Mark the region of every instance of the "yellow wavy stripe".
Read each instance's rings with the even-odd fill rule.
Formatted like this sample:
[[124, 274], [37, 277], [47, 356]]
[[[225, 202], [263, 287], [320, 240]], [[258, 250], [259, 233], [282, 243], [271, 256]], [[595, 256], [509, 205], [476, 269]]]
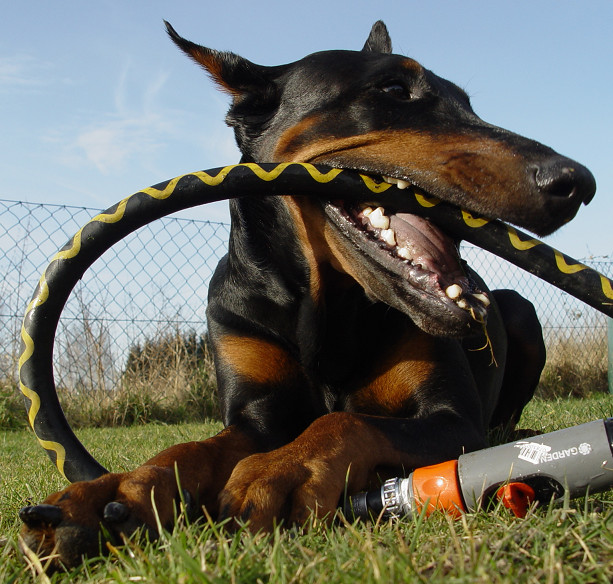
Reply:
[[108, 224], [117, 222], [123, 218], [128, 201], [132, 197], [127, 197], [118, 203], [117, 208], [114, 213], [110, 214], [104, 213], [99, 214], [93, 217], [89, 222], [90, 223], [95, 221], [99, 222], [108, 223]]
[[340, 169], [332, 169], [326, 172], [327, 173], [322, 173], [317, 169], [313, 166], [309, 164], [303, 164], [304, 167], [308, 172], [312, 178], [318, 182], [323, 183], [331, 182], [335, 178], [343, 171]]
[[92, 223], [97, 222], [105, 223], [109, 224], [118, 222], [123, 218], [129, 197], [124, 199], [117, 205], [117, 209], [112, 213], [100, 213], [92, 218], [81, 228], [77, 232], [73, 237], [72, 246], [67, 250], [61, 251], [55, 254], [51, 261], [58, 260], [69, 259], [75, 257], [79, 253], [81, 249], [82, 233], [85, 228]]
[[[57, 252], [50, 262], [73, 258], [81, 251], [82, 235], [83, 230], [92, 222], [100, 222], [109, 224], [119, 222], [124, 216], [130, 196], [120, 201], [113, 213], [101, 213], [95, 216], [74, 235], [70, 249]], [[34, 431], [35, 420], [40, 410], [41, 402], [39, 395], [33, 390], [20, 383], [20, 390], [30, 401], [30, 406], [28, 410], [28, 418], [30, 425]], [[250, 163], [245, 165], [261, 180], [270, 181], [275, 180], [291, 163], [280, 164], [270, 171], [265, 171], [258, 164]], [[45, 303], [49, 296], [49, 288], [46, 278], [46, 269], [39, 281], [39, 292], [30, 302], [26, 310], [26, 316], [36, 307]], [[217, 175], [212, 176], [205, 172], [191, 173], [203, 182], [211, 186], [216, 186], [222, 183], [232, 169], [239, 165], [230, 165], [221, 169]], [[57, 442], [44, 440], [37, 436], [38, 441], [46, 450], [56, 452], [56, 465], [64, 476], [65, 448]], [[312, 165], [303, 164], [303, 166], [314, 180], [321, 183], [326, 183], [331, 181], [341, 173], [342, 169], [332, 169], [324, 173], [321, 172]], [[169, 197], [174, 191], [182, 175], [171, 180], [164, 189], [160, 190], [150, 187], [141, 191], [156, 199], [164, 199]], [[20, 370], [34, 353], [34, 342], [23, 325], [21, 335], [25, 347], [19, 359]]]
[[[230, 171], [239, 165], [230, 165], [221, 169], [216, 176], [210, 175], [206, 172], [202, 171], [191, 173], [173, 178], [168, 183], [162, 190], [152, 187], [146, 188], [140, 191], [157, 200], [164, 200], [172, 195], [179, 181], [186, 176], [193, 176], [199, 179], [204, 183], [210, 186], [216, 186], [222, 183], [228, 175]], [[259, 166], [250, 163], [245, 165], [251, 167], [256, 167], [261, 170]], [[254, 171], [254, 168], [250, 168]]]
[[[40, 398], [38, 394], [29, 388], [20, 381], [20, 390], [31, 402], [28, 412], [28, 419], [31, 427], [34, 429], [34, 421], [40, 409]], [[21, 368], [32, 355], [34, 351], [34, 344], [32, 339], [23, 326], [21, 333], [25, 348], [19, 359], [19, 368]]]
[[[49, 289], [41, 276], [39, 293], [33, 298], [27, 307], [21, 329], [21, 338], [24, 345], [24, 349], [20, 355], [18, 362], [18, 368], [21, 369], [30, 358], [34, 352], [34, 343], [31, 337], [25, 327], [25, 319], [31, 310], [35, 307], [45, 302], [49, 294]], [[27, 387], [20, 383], [20, 389], [32, 402], [28, 415], [32, 428], [34, 419], [38, 413], [39, 405], [38, 395]], [[26, 390], [33, 393], [34, 397], [28, 394]]]
[[[185, 176], [194, 176], [209, 186], [217, 186], [222, 183], [233, 169], [240, 166], [249, 168], [259, 179], [269, 182], [277, 179], [288, 166], [298, 164], [296, 163], [281, 163], [268, 172], [255, 163], [244, 163], [225, 166], [215, 175], [211, 175], [204, 171], [195, 172], [180, 176], [173, 179], [161, 190], [151, 187], [142, 190], [142, 192], [158, 200], [162, 200], [167, 198], [172, 195], [178, 182]], [[331, 181], [339, 175], [342, 171], [341, 169], [331, 169], [325, 172], [321, 172], [311, 164], [300, 164], [316, 182], [322, 183], [326, 183]], [[372, 191], [373, 189], [367, 184]]]
[[483, 226], [490, 222], [491, 220], [479, 217], [475, 217], [470, 213], [466, 211], [462, 210], [462, 217], [465, 223], [470, 227], [474, 228], [478, 228]]
[[84, 228], [85, 227], [81, 227], [73, 237], [71, 246], [69, 249], [57, 252], [53, 257], [51, 261], [57, 260], [68, 259], [75, 257], [80, 252], [81, 246], [81, 235]]
[[64, 447], [58, 442], [42, 440], [37, 436], [38, 441], [45, 450], [55, 452], [56, 456], [55, 464], [61, 474], [68, 480], [68, 477], [66, 477], [64, 469], [66, 457], [66, 452]]
[[379, 183], [375, 181], [370, 177], [366, 175], [360, 174], [360, 177], [363, 181], [366, 187], [372, 192], [378, 194], [384, 192], [393, 186], [392, 184], [383, 182]]
[[[195, 172], [180, 176], [173, 179], [162, 190], [151, 187], [144, 189], [142, 192], [158, 200], [162, 200], [167, 198], [172, 195], [178, 182], [185, 176], [194, 176], [209, 186], [217, 186], [222, 183], [233, 169], [240, 166], [249, 168], [259, 179], [269, 182], [277, 179], [288, 166], [295, 165], [298, 163], [283, 163], [279, 164], [270, 171], [265, 170], [255, 163], [244, 163], [225, 166], [215, 175], [211, 175], [204, 171]], [[311, 164], [300, 164], [316, 182], [322, 183], [326, 183], [331, 181], [344, 171], [340, 169], [331, 169], [325, 172], [321, 172]], [[381, 192], [375, 190], [371, 185], [367, 183], [368, 187], [376, 192]], [[375, 183], [370, 179], [373, 184]]]
[[[129, 197], [120, 202], [116, 211], [112, 214], [100, 214], [94, 217], [85, 225], [75, 233], [72, 239], [72, 244], [69, 249], [57, 252], [52, 258], [50, 263], [57, 260], [63, 260], [72, 258], [78, 255], [81, 249], [82, 232], [90, 223], [94, 222], [115, 223], [122, 219], [125, 213], [125, 210]], [[34, 307], [42, 305], [48, 299], [49, 293], [49, 288], [46, 279], [46, 269], [39, 281], [39, 292], [30, 302], [26, 310], [26, 316]]]
[[[342, 169], [334, 168], [322, 172], [311, 164], [305, 163], [288, 163], [279, 163], [275, 168], [270, 171], [266, 171], [255, 163], [244, 163], [239, 166], [246, 166], [260, 179], [266, 181], [271, 181], [276, 179], [288, 166], [292, 166], [298, 164], [304, 168], [315, 181], [323, 184], [330, 182], [336, 178], [342, 172]], [[216, 178], [223, 174], [222, 180], [232, 169], [239, 165], [227, 166], [218, 174]], [[219, 184], [220, 181], [215, 184]]]
[[56, 465], [61, 474], [65, 476], [64, 469], [66, 454], [65, 448], [60, 443], [41, 439], [37, 434], [34, 425], [35, 420], [37, 415], [40, 410], [41, 403], [39, 395], [34, 391], [29, 388], [22, 383], [20, 383], [20, 390], [31, 402], [31, 403], [28, 413], [28, 419], [34, 433], [38, 441], [45, 450], [55, 452], [56, 456]]
[[[269, 182], [276, 179], [291, 163], [282, 163], [278, 165], [270, 171], [266, 171], [257, 164], [255, 163], [245, 163], [244, 166], [248, 167], [259, 179]], [[218, 176], [223, 173], [227, 175], [235, 165], [224, 168]], [[301, 164], [305, 168], [312, 165]]]
[[[65, 448], [57, 442], [44, 440], [37, 435], [34, 425], [37, 414], [40, 410], [41, 404], [40, 396], [21, 382], [19, 385], [21, 391], [31, 402], [28, 412], [28, 419], [38, 441], [44, 449], [55, 452], [56, 456], [56, 465], [59, 471], [65, 476], [64, 469], [66, 455]], [[22, 328], [21, 335], [24, 342], [25, 348], [19, 359], [19, 369], [30, 358], [34, 351], [34, 344], [32, 339], [23, 326]]]
[[26, 386], [22, 383], [20, 383], [20, 389], [24, 396], [25, 396], [32, 402], [28, 411], [28, 420], [33, 430], [34, 428], [34, 424], [37, 414], [39, 413], [41, 404], [40, 397], [37, 393]]
[[[36, 434], [35, 421], [41, 406], [40, 396], [33, 390], [20, 382], [20, 389], [24, 396], [30, 400], [30, 406], [28, 410], [28, 420], [39, 442], [43, 448], [56, 453], [56, 465], [61, 474], [65, 476], [64, 469], [66, 454], [65, 448], [59, 443], [54, 441], [44, 440]], [[51, 260], [50, 265], [53, 261], [73, 258], [81, 251], [81, 240], [83, 229], [92, 222], [114, 223], [122, 219], [125, 213], [127, 199], [124, 199], [118, 206], [115, 212], [111, 214], [100, 214], [94, 217], [73, 236], [71, 248], [56, 253]], [[46, 269], [39, 280], [39, 287], [38, 292], [32, 299], [26, 309], [25, 317], [35, 308], [45, 303], [49, 296], [49, 288], [46, 278]], [[24, 344], [24, 349], [19, 358], [19, 370], [31, 358], [34, 352], [34, 342], [23, 324], [20, 334]]]
[[566, 274], [573, 274], [588, 268], [584, 264], [578, 263], [571, 265], [567, 264], [560, 251], [554, 250], [554, 254], [557, 266], [560, 271]]
[[66, 452], [64, 447], [58, 442], [42, 440], [37, 436], [38, 441], [45, 450], [55, 452], [56, 456], [55, 464], [61, 474], [68, 480], [65, 474], [64, 469], [66, 457]]
[[525, 251], [531, 249], [537, 245], [541, 244], [542, 242], [538, 240], [532, 239], [525, 240], [521, 240], [517, 232], [513, 227], [507, 226], [508, 234], [509, 239], [513, 247], [521, 251]]
[[[180, 179], [188, 175], [182, 175], [171, 180], [163, 190], [160, 190], [153, 187], [149, 187], [140, 191], [157, 200], [163, 200], [171, 196], [175, 189], [177, 184]], [[201, 174], [207, 174], [205, 173], [193, 173], [194, 175]], [[206, 180], [202, 181], [206, 183]]]
[[20, 384], [20, 391], [32, 402], [28, 414], [29, 422], [38, 441], [45, 450], [55, 452], [56, 456], [56, 465], [59, 471], [65, 476], [64, 469], [66, 454], [65, 448], [59, 442], [44, 440], [37, 435], [34, 425], [35, 419], [40, 409], [41, 403], [39, 395], [35, 392], [21, 383]]
[[[20, 381], [19, 386], [21, 391], [31, 402], [28, 412], [28, 419], [31, 427], [34, 429], [34, 421], [40, 408], [40, 399], [37, 393], [26, 386]], [[24, 325], [22, 325], [21, 332], [21, 338], [24, 344], [24, 349], [21, 354], [18, 361], [19, 371], [30, 358], [34, 352], [34, 344], [33, 340], [27, 331]]]
[[601, 284], [603, 292], [606, 297], [610, 299], [613, 299], [613, 289], [611, 284], [611, 280], [610, 280], [601, 274], [599, 274], [601, 280]]
[[41, 305], [48, 299], [49, 293], [49, 288], [46, 281], [44, 273], [39, 280], [39, 285], [38, 292], [31, 300], [28, 305], [26, 309], [25, 316], [34, 308]]
[[426, 208], [430, 208], [435, 206], [439, 204], [440, 200], [435, 197], [431, 196], [427, 196], [420, 192], [416, 191], [415, 190], [414, 194], [417, 201], [422, 207]]

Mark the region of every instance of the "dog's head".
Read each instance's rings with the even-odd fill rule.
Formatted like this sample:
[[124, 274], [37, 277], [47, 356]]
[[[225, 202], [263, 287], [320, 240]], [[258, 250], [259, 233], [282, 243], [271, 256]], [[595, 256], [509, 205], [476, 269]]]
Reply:
[[[312, 54], [297, 62], [274, 67], [259, 66], [237, 55], [212, 50], [184, 40], [168, 25], [169, 36], [186, 53], [207, 70], [217, 84], [233, 98], [226, 122], [233, 127], [244, 161], [271, 162], [311, 162], [360, 171], [403, 188], [410, 184], [429, 194], [486, 217], [502, 219], [542, 235], [550, 233], [574, 217], [581, 203], [588, 203], [595, 191], [595, 181], [588, 169], [541, 144], [484, 122], [473, 112], [467, 93], [409, 58], [393, 54], [387, 28], [378, 21], [361, 51], [328, 51]], [[369, 295], [407, 313], [421, 327], [432, 334], [461, 335], [485, 318], [489, 300], [464, 271], [455, 241], [430, 222], [387, 206], [383, 194], [378, 207], [358, 207], [336, 201], [292, 200], [287, 203], [312, 248], [315, 241], [321, 257], [359, 282]]]

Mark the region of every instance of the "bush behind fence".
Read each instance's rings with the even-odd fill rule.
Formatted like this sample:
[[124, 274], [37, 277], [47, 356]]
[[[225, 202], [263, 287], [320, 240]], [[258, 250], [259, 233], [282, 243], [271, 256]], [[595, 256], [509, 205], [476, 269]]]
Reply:
[[[142, 352], [147, 345], [170, 343], [170, 339], [202, 338], [205, 332], [205, 314], [207, 286], [218, 260], [226, 253], [229, 224], [173, 217], [166, 217], [141, 228], [106, 252], [86, 273], [73, 292], [60, 319], [56, 339], [54, 366], [58, 387], [73, 394], [116, 389], [125, 379], [129, 355], [136, 349]], [[14, 383], [20, 349], [20, 330], [23, 313], [44, 268], [57, 250], [99, 210], [85, 208], [0, 200], [0, 268], [3, 278], [0, 284], [0, 379]], [[585, 369], [596, 371], [594, 379], [588, 380], [594, 391], [605, 390], [607, 365], [606, 318], [602, 314], [541, 280], [476, 247], [464, 246], [462, 255], [484, 278], [491, 288], [509, 288], [517, 290], [534, 303], [543, 326], [549, 354], [549, 381], [564, 394], [575, 392], [572, 375], [585, 382]], [[613, 276], [613, 261], [583, 260], [589, 265], [609, 277]], [[580, 368], [564, 381], [556, 367], [569, 361]], [[185, 381], [185, 375], [176, 374], [173, 382], [177, 387]], [[187, 349], [174, 354], [178, 362]]]

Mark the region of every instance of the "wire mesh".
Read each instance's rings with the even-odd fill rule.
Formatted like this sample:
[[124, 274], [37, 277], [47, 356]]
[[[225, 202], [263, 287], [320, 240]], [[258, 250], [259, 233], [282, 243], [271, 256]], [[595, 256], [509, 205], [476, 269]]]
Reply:
[[[229, 224], [173, 217], [166, 217], [143, 227], [111, 248], [88, 270], [70, 296], [59, 323], [54, 354], [54, 368], [58, 386], [74, 391], [115, 388], [120, 380], [131, 348], [142, 345], [148, 340], [179, 334], [204, 335], [206, 326], [205, 313], [208, 284], [217, 263], [226, 251], [229, 232]], [[0, 200], [0, 271], [3, 275], [0, 286], [0, 379], [15, 379], [20, 348], [20, 327], [25, 309], [40, 275], [55, 252], [99, 210], [89, 208]], [[546, 343], [551, 354], [570, 339], [583, 349], [582, 360], [606, 368], [606, 316], [541, 280], [476, 247], [463, 245], [462, 255], [485, 279], [490, 287], [515, 289], [534, 303], [544, 329]], [[613, 277], [613, 261], [582, 260], [608, 277]]]
[[[114, 388], [121, 376], [131, 347], [178, 332], [204, 334], [207, 285], [218, 261], [225, 253], [229, 231], [228, 224], [168, 217], [147, 225], [115, 245], [93, 264], [75, 288], [64, 309], [57, 330], [53, 359], [57, 386], [77, 391]], [[0, 286], [0, 340], [1, 344], [0, 378], [15, 379], [19, 354], [21, 320], [40, 275], [57, 250], [99, 210], [53, 205], [37, 205], [21, 202], [0, 200], [0, 270], [4, 276]]]

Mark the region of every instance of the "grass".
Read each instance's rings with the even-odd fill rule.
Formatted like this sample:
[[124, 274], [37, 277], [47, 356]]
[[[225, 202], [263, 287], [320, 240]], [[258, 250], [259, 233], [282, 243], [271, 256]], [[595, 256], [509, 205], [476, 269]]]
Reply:
[[[123, 374], [112, 390], [88, 388], [83, 390], [58, 388], [58, 396], [72, 428], [97, 427], [112, 427], [156, 422], [169, 423], [194, 422], [220, 417], [213, 361], [203, 337], [197, 337], [193, 334], [174, 331], [145, 341], [142, 347], [138, 345], [131, 348]], [[537, 397], [555, 402], [558, 398], [583, 398], [604, 395], [608, 392], [606, 338], [581, 342], [574, 338], [560, 336], [548, 339], [548, 359], [536, 392]], [[0, 431], [27, 427], [22, 396], [13, 380], [0, 380]]]
[[605, 335], [581, 339], [574, 335], [558, 335], [547, 339], [547, 361], [541, 376], [537, 392], [538, 396], [544, 398], [569, 397], [584, 397], [608, 391], [608, 368], [607, 339]]
[[[158, 335], [154, 340], [146, 340], [143, 346], [135, 345], [129, 352], [125, 369], [112, 389], [99, 389], [91, 380], [96, 378], [91, 375], [86, 376], [90, 381], [87, 387], [75, 387], [68, 389], [60, 385], [56, 391], [64, 413], [72, 428], [97, 427], [113, 427], [146, 424], [153, 422], [171, 423], [196, 422], [211, 418], [220, 419], [214, 364], [204, 338], [188, 333], [174, 333]], [[11, 430], [27, 427], [27, 419], [24, 413], [24, 399], [14, 380], [0, 379], [0, 430]]]
[[[278, 530], [270, 535], [251, 535], [245, 531], [229, 536], [215, 524], [180, 525], [155, 543], [132, 543], [113, 552], [109, 557], [90, 562], [68, 574], [56, 574], [49, 579], [21, 561], [15, 548], [18, 529], [17, 510], [29, 500], [37, 501], [65, 485], [29, 432], [20, 430], [0, 434], [0, 539], [0, 582], [70, 582], [123, 583], [134, 582], [163, 583], [220, 582], [449, 582], [580, 583], [613, 581], [613, 491], [533, 511], [523, 521], [510, 516], [502, 509], [468, 515], [455, 522], [442, 515], [393, 523], [325, 526], [315, 521], [309, 530]], [[220, 427], [218, 422], [169, 426], [153, 424], [124, 428], [80, 429], [79, 437], [105, 466], [118, 471], [131, 468], [169, 444], [214, 434]], [[521, 426], [543, 432], [613, 415], [613, 396], [602, 395], [584, 399], [533, 400], [523, 417]]]

